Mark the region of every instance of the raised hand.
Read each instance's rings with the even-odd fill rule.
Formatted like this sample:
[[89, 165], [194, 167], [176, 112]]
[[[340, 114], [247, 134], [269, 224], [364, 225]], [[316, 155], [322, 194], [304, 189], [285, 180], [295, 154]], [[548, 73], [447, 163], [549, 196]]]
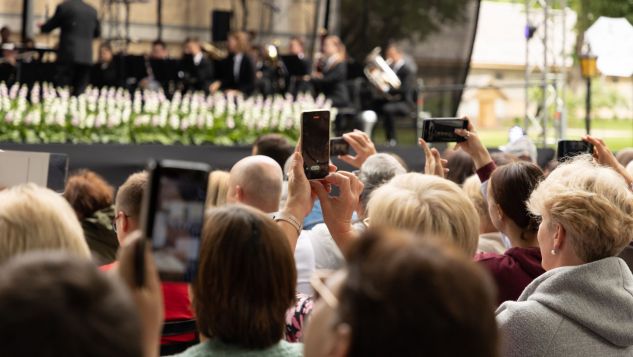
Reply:
[[584, 135], [580, 138], [584, 141], [592, 144], [594, 148], [593, 155], [595, 159], [599, 164], [613, 168], [617, 172], [625, 179], [630, 187], [633, 183], [633, 177], [626, 169], [616, 158], [602, 139], [589, 135]]
[[374, 144], [366, 133], [355, 129], [354, 131], [343, 135], [343, 139], [353, 148], [357, 155], [353, 156], [349, 155], [339, 156], [340, 159], [356, 168], [360, 168], [367, 158], [377, 153]]
[[486, 165], [492, 161], [492, 159], [487, 149], [481, 141], [472, 123], [470, 120], [467, 129], [455, 129], [456, 134], [465, 138], [465, 141], [457, 143], [456, 147], [461, 149], [470, 155], [474, 162], [476, 169], [478, 169]]
[[428, 175], [435, 175], [444, 178], [449, 169], [445, 167], [447, 160], [441, 158], [439, 151], [435, 148], [430, 149], [428, 145], [424, 139], [420, 138], [418, 142], [420, 147], [423, 149], [425, 156], [425, 168], [424, 173]]

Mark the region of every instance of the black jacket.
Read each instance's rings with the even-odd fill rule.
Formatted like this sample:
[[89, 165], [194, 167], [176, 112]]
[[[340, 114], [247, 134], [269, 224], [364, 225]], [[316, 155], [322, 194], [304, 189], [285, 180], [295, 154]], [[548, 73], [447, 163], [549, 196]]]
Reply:
[[345, 62], [340, 62], [326, 69], [322, 72], [323, 76], [322, 78], [314, 78], [311, 80], [317, 93], [323, 93], [326, 97], [332, 101], [334, 107], [347, 107], [350, 102], [349, 94], [345, 84], [347, 77], [347, 66]]
[[415, 107], [416, 103], [416, 73], [412, 67], [406, 63], [400, 67], [396, 73], [401, 82], [401, 87], [397, 90], [392, 90], [388, 93], [395, 97], [397, 101], [403, 101], [410, 105], [410, 106]]
[[214, 66], [212, 61], [203, 56], [200, 62], [196, 65], [192, 56], [184, 56], [181, 62], [181, 68], [185, 75], [184, 80], [185, 90], [200, 91], [208, 92], [210, 84], [214, 81]]
[[57, 6], [55, 13], [41, 28], [42, 32], [48, 33], [57, 28], [61, 28], [61, 32], [58, 51], [58, 61], [82, 64], [92, 64], [92, 39], [100, 36], [100, 26], [96, 10], [91, 6], [85, 3], [81, 0], [67, 0]]
[[251, 58], [247, 54], [243, 54], [239, 71], [239, 78], [236, 79], [234, 75], [233, 68], [236, 55], [232, 54], [223, 61], [222, 68], [222, 90], [238, 90], [246, 95], [251, 95], [255, 88], [255, 78], [256, 68]]

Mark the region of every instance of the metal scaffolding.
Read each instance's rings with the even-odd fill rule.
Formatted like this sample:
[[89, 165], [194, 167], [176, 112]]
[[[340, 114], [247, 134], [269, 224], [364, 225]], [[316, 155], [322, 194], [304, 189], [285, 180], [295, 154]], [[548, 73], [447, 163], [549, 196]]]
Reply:
[[[565, 102], [565, 96], [569, 54], [567, 33], [568, 15], [567, 0], [525, 0], [526, 29], [525, 34], [525, 113], [524, 130], [527, 132], [536, 130], [538, 134], [538, 142], [542, 147], [552, 144], [552, 137], [548, 132], [548, 127], [554, 127], [554, 140], [564, 138], [567, 125], [567, 116]], [[539, 88], [539, 99], [535, 109], [530, 96], [531, 92], [534, 87]], [[542, 50], [542, 58], [535, 57], [531, 52], [537, 52]]]

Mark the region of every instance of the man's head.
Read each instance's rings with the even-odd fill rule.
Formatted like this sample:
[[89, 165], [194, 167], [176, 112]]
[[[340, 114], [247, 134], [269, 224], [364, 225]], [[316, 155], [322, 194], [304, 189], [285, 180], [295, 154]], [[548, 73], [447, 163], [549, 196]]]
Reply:
[[252, 146], [252, 155], [261, 155], [270, 157], [278, 163], [280, 167], [284, 167], [286, 162], [293, 152], [293, 148], [287, 138], [279, 134], [267, 134], [259, 137]]
[[292, 37], [289, 42], [289, 52], [294, 55], [303, 55], [304, 53], [304, 41], [299, 37]]
[[132, 174], [119, 189], [116, 196], [115, 203], [115, 221], [117, 237], [121, 243], [129, 233], [139, 229], [141, 205], [144, 192], [147, 188], [148, 182], [148, 175], [146, 171]]
[[257, 155], [244, 158], [236, 163], [230, 171], [229, 186], [227, 196], [227, 203], [242, 203], [259, 209], [265, 212], [270, 213], [278, 211], [282, 188], [283, 176], [280, 165], [275, 161], [267, 156]]
[[109, 42], [105, 42], [100, 45], [99, 50], [99, 62], [104, 63], [108, 63], [112, 62], [113, 58], [113, 51], [111, 46]]
[[152, 42], [152, 45], [150, 55], [150, 59], [160, 60], [168, 58], [168, 53], [166, 45], [162, 40], [156, 40]]
[[184, 52], [186, 55], [190, 55], [195, 56], [199, 53], [201, 52], [201, 46], [199, 41], [198, 38], [194, 37], [190, 37], [185, 40], [184, 45]]
[[390, 62], [394, 63], [400, 60], [403, 56], [402, 51], [399, 47], [395, 42], [391, 42], [386, 46], [385, 51], [385, 55], [386, 59], [392, 61]]
[[34, 252], [17, 257], [2, 266], [0, 277], [0, 342], [3, 356], [95, 356], [99, 357], [114, 356], [129, 357], [141, 355], [140, 323], [129, 293], [119, 280], [112, 279], [99, 271], [91, 261], [61, 252]]

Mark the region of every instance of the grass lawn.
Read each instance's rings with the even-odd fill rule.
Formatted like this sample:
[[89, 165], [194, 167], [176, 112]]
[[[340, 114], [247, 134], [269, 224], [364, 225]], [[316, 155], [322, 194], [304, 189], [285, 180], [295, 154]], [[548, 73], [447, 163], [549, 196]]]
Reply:
[[[633, 120], [614, 119], [612, 120], [596, 120], [592, 121], [592, 134], [605, 140], [611, 150], [616, 151], [628, 147], [633, 147]], [[514, 124], [510, 122], [493, 129], [483, 129], [479, 130], [480, 136], [487, 147], [497, 147], [506, 144], [508, 140], [508, 130]], [[417, 134], [413, 128], [406, 128], [402, 127], [397, 129], [398, 139], [400, 145], [413, 145], [417, 144]], [[585, 133], [584, 125], [584, 121], [578, 120], [569, 122], [566, 139], [576, 140]], [[384, 134], [380, 121], [375, 128], [373, 138], [376, 143], [380, 145], [385, 143]], [[555, 147], [554, 129], [548, 126], [548, 143], [550, 147]], [[537, 133], [535, 131], [528, 134], [538, 143]]]

